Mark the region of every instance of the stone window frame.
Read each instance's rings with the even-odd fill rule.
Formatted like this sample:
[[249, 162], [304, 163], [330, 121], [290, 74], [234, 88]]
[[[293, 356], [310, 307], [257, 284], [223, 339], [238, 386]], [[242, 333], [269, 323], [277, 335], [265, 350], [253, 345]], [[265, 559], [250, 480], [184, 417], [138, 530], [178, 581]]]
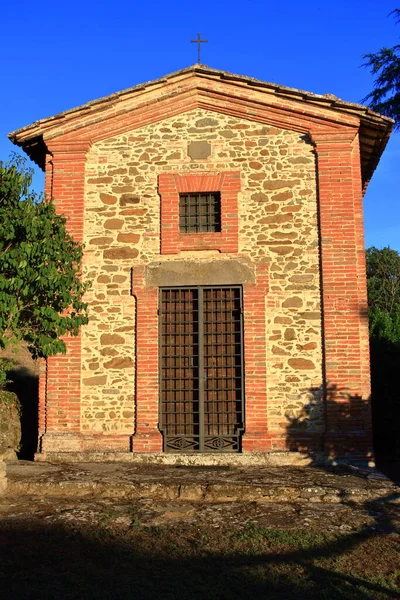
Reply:
[[[220, 252], [238, 252], [238, 194], [241, 188], [240, 172], [232, 172], [197, 174], [186, 174], [168, 173], [158, 174], [158, 191], [161, 198], [161, 254], [177, 254], [182, 251], [216, 250]], [[179, 227], [179, 197], [181, 193], [203, 193], [211, 191], [220, 193], [221, 203], [221, 232], [201, 232], [181, 233]]]

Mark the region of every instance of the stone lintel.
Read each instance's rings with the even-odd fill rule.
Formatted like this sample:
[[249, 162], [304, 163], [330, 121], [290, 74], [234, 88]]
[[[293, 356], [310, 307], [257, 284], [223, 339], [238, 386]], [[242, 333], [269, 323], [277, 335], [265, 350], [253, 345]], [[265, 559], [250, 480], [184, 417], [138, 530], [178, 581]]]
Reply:
[[145, 283], [146, 287], [161, 287], [176, 286], [199, 285], [225, 285], [256, 284], [256, 279], [255, 268], [250, 262], [242, 259], [231, 259], [227, 260], [216, 260], [194, 261], [176, 260], [165, 262], [150, 263], [145, 269]]

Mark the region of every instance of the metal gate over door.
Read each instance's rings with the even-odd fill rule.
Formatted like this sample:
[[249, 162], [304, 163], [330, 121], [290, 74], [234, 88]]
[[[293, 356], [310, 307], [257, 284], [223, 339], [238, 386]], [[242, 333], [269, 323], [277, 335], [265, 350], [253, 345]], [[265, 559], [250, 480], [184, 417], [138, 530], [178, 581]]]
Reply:
[[239, 452], [244, 423], [242, 328], [242, 295], [241, 286], [230, 287], [193, 287], [160, 289], [160, 428], [163, 435], [163, 446], [165, 452]]

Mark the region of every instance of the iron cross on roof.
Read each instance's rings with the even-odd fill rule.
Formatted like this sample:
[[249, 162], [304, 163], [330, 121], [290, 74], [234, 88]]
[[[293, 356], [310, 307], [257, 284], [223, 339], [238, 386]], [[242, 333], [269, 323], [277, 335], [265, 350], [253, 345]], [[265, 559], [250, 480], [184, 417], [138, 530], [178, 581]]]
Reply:
[[201, 43], [204, 43], [209, 41], [207, 40], [201, 40], [201, 35], [199, 32], [196, 40], [191, 40], [191, 43], [197, 43], [198, 45], [198, 64], [201, 64], [201, 57], [200, 59], [201, 51]]

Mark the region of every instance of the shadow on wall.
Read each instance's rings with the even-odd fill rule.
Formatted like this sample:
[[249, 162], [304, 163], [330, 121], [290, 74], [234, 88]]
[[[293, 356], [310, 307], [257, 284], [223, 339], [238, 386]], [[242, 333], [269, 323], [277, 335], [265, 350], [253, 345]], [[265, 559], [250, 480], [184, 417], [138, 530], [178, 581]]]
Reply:
[[[328, 384], [325, 391], [322, 385], [309, 389], [309, 401], [296, 416], [287, 415], [286, 419], [290, 422], [287, 431], [287, 445], [290, 449], [309, 453], [312, 458], [315, 452], [319, 452], [329, 456], [333, 462], [338, 458], [367, 466], [372, 457], [372, 441], [369, 403], [365, 402], [359, 395], [352, 395], [344, 388], [339, 388], [334, 384]], [[322, 421], [327, 424], [323, 433], [319, 425]], [[315, 465], [319, 462], [316, 454]]]
[[[370, 406], [357, 395], [351, 395], [344, 389], [339, 389], [335, 384], [328, 384], [326, 392], [326, 403], [322, 402], [324, 394], [322, 386], [309, 389], [309, 401], [296, 416], [286, 415], [289, 425], [287, 431], [287, 446], [291, 449], [309, 453], [318, 465], [317, 451], [328, 454], [334, 462], [336, 457], [348, 458], [349, 462], [367, 466], [371, 459], [371, 446], [373, 446], [375, 462], [378, 469], [393, 480], [400, 482], [400, 383], [399, 379], [400, 363], [400, 345], [376, 340], [371, 343], [372, 407], [372, 433], [370, 426]], [[323, 409], [324, 419], [328, 424], [328, 431], [324, 434], [312, 431], [313, 421], [317, 421]]]

